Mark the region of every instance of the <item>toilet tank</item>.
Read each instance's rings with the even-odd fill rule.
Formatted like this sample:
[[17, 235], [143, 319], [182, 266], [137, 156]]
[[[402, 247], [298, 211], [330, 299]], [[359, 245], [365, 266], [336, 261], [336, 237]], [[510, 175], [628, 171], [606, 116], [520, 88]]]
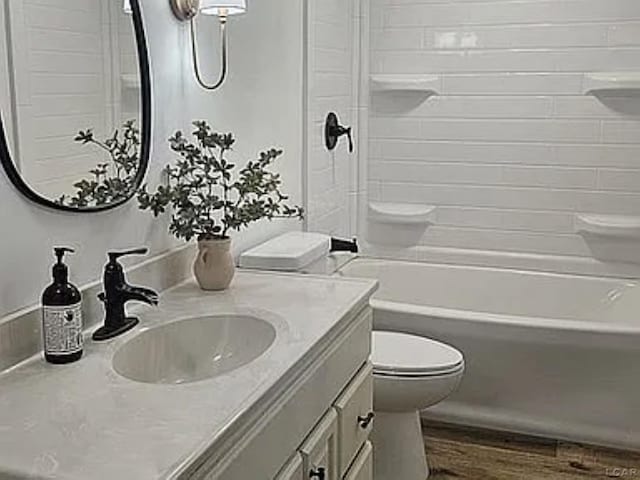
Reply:
[[243, 253], [240, 257], [239, 264], [240, 268], [278, 271], [299, 272], [311, 264], [328, 255], [331, 248], [331, 237], [320, 233], [302, 232], [288, 232]]

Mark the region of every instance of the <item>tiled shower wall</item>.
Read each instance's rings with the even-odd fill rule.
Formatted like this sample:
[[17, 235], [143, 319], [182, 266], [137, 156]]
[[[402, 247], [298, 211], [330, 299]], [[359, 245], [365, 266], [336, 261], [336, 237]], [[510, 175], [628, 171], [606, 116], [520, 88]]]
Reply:
[[[360, 0], [307, 0], [307, 87], [306, 91], [307, 113], [307, 190], [308, 230], [340, 236], [355, 235], [355, 214], [357, 207], [357, 152], [349, 154], [347, 138], [342, 138], [336, 150], [328, 152], [324, 145], [324, 124], [328, 113], [334, 111], [338, 116], [342, 125], [353, 127], [355, 136], [358, 129], [357, 103], [359, 58], [356, 52], [360, 34], [357, 25]], [[359, 139], [355, 138], [359, 152]]]
[[463, 261], [487, 257], [490, 263], [505, 265], [544, 264], [546, 268], [574, 271], [636, 271], [629, 262], [640, 262], [640, 255], [632, 248], [623, 262], [616, 265], [598, 261], [592, 245], [574, 231], [575, 212], [640, 216], [640, 97], [600, 99], [581, 93], [585, 72], [640, 71], [640, 0], [373, 0], [371, 6], [371, 72], [389, 74], [434, 74], [442, 77], [439, 95], [427, 99], [415, 94], [372, 93], [368, 169], [370, 199], [391, 202], [410, 202], [436, 206], [434, 225], [427, 229], [417, 245], [398, 254], [438, 259], [437, 251], [458, 253]]

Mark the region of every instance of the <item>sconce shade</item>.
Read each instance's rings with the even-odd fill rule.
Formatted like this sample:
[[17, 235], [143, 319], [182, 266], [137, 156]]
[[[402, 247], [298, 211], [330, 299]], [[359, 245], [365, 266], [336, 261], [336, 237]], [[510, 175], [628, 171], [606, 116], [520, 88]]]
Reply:
[[209, 15], [227, 16], [241, 14], [245, 13], [247, 9], [246, 0], [201, 0], [200, 10], [202, 14]]
[[131, 14], [133, 13], [132, 8], [130, 2], [130, 0], [124, 0], [123, 9], [125, 14]]

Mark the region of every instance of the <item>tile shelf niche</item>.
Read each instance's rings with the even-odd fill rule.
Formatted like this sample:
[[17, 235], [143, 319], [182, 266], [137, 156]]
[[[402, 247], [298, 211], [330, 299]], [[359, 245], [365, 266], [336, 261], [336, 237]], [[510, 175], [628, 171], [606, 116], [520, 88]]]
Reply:
[[583, 94], [597, 96], [615, 96], [640, 97], [640, 72], [602, 72], [600, 73], [591, 73], [585, 74], [583, 81]]
[[407, 225], [431, 225], [434, 221], [436, 206], [399, 203], [393, 203], [371, 202], [368, 207], [368, 217], [370, 221], [384, 224]]
[[442, 88], [442, 77], [437, 75], [385, 74], [375, 74], [371, 76], [371, 90], [374, 92], [406, 92], [420, 94], [429, 96], [439, 95]]
[[640, 216], [607, 215], [593, 214], [577, 214], [575, 218], [575, 229], [576, 233], [583, 235], [587, 234], [610, 237], [636, 239], [640, 238]]

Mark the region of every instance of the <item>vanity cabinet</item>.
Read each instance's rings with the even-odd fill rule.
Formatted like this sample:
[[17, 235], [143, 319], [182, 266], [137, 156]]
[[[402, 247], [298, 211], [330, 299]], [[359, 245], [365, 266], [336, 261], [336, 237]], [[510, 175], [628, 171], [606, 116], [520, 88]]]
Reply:
[[369, 437], [373, 423], [373, 370], [371, 364], [366, 364], [337, 400], [334, 405], [338, 415], [338, 462], [339, 478], [343, 477], [356, 456]]
[[316, 427], [304, 443], [300, 449], [303, 460], [303, 471], [309, 480], [338, 480], [338, 464], [337, 460], [338, 446], [338, 440], [337, 415], [334, 409], [331, 409]]
[[362, 448], [344, 478], [344, 480], [373, 480], [373, 450], [372, 445], [368, 440]]
[[309, 435], [300, 448], [298, 453], [275, 478], [275, 480], [372, 480], [372, 448], [368, 439], [372, 423], [372, 403], [373, 389], [372, 368], [370, 364], [366, 364], [349, 384], [330, 409]]
[[313, 360], [288, 376], [288, 383], [264, 402], [264, 406], [242, 422], [243, 426], [229, 435], [226, 448], [211, 452], [202, 460], [194, 464], [181, 478], [213, 480], [372, 480], [372, 449], [368, 440], [373, 421], [373, 385], [372, 368], [369, 362], [371, 347], [372, 313], [370, 307], [355, 313], [338, 329], [325, 339], [325, 344]]
[[275, 480], [301, 480], [304, 474], [302, 456], [297, 452], [294, 456], [281, 471], [276, 477]]

